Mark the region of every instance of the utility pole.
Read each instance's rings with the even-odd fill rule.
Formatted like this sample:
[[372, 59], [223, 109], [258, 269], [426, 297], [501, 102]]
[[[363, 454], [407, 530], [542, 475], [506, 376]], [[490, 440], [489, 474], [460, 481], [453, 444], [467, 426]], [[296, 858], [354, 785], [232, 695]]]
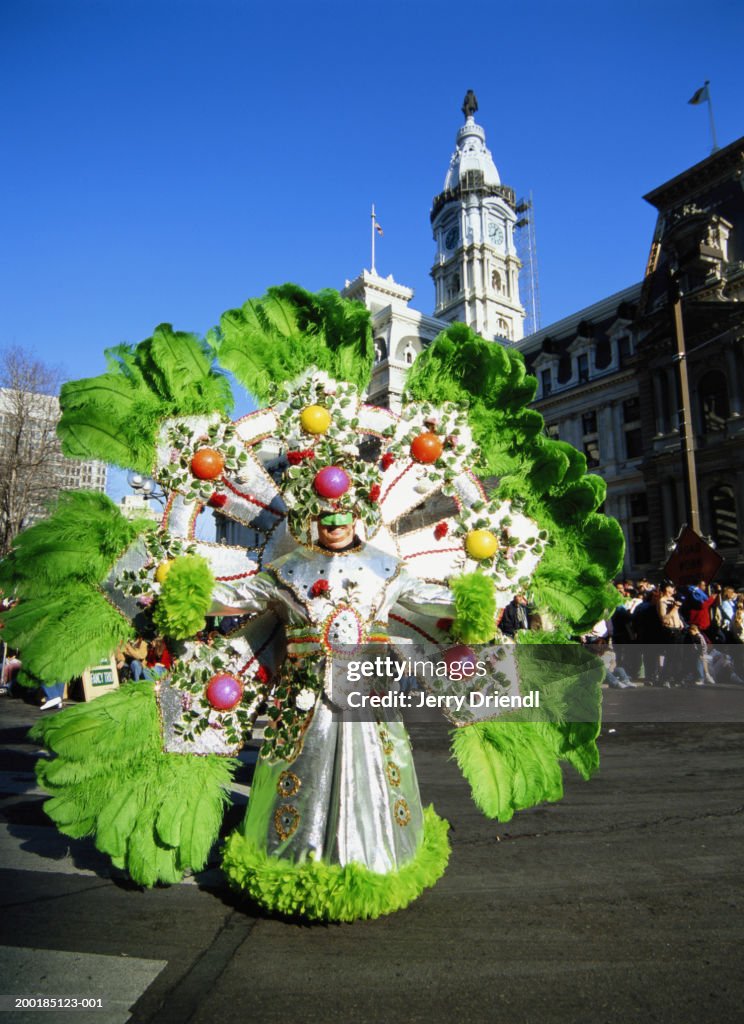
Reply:
[[681, 407], [679, 411], [680, 440], [684, 467], [688, 517], [688, 524], [695, 533], [700, 535], [699, 503], [696, 468], [694, 427], [692, 415], [686, 355], [687, 357], [682, 312], [682, 296], [677, 282], [672, 277], [671, 284], [672, 288], [673, 312], [676, 349], [675, 360], [677, 365], [679, 390]]

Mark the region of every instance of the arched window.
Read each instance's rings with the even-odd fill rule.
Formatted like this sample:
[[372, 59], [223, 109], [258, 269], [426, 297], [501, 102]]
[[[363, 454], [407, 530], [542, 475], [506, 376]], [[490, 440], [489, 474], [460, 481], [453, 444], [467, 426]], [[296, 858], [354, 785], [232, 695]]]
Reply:
[[723, 430], [730, 414], [728, 392], [725, 375], [719, 370], [711, 370], [701, 378], [698, 387], [702, 428], [704, 433], [708, 433]]
[[375, 363], [381, 363], [387, 359], [387, 347], [384, 338], [380, 337], [375, 340], [374, 344], [375, 354]]
[[415, 355], [413, 349], [409, 347], [405, 351], [405, 363], [408, 365], [412, 365], [414, 361]]
[[738, 547], [738, 535], [736, 502], [733, 487], [727, 484], [719, 484], [709, 490], [710, 519], [713, 537], [719, 547], [724, 548]]
[[502, 281], [501, 276], [497, 270], [493, 270], [491, 277], [491, 281], [492, 289], [498, 292], [502, 292]]

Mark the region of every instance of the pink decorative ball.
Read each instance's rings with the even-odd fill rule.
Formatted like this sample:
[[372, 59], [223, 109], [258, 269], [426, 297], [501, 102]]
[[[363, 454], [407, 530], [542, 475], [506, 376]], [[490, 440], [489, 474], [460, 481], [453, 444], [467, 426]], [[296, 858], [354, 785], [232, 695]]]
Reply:
[[220, 710], [230, 710], [236, 706], [242, 698], [243, 690], [240, 681], [230, 674], [217, 674], [211, 678], [206, 688], [206, 698], [213, 708]]
[[469, 647], [465, 645], [456, 645], [443, 652], [442, 656], [442, 660], [448, 667], [448, 676], [453, 669], [459, 677], [467, 679], [472, 678], [476, 675], [476, 669], [477, 657], [474, 651]]
[[330, 466], [322, 469], [317, 473], [314, 479], [314, 487], [317, 493], [322, 497], [333, 499], [338, 498], [344, 494], [349, 488], [351, 483], [349, 476], [342, 468], [335, 466]]

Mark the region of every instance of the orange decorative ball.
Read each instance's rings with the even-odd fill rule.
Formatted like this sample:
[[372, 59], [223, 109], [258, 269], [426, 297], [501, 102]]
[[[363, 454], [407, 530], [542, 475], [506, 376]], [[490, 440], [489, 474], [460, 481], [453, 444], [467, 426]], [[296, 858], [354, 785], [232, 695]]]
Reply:
[[224, 468], [224, 459], [220, 452], [210, 448], [203, 448], [196, 451], [191, 461], [190, 467], [193, 475], [202, 480], [211, 480], [216, 479], [221, 476]]
[[443, 445], [442, 441], [438, 435], [432, 432], [425, 432], [415, 438], [411, 444], [410, 450], [413, 458], [417, 461], [424, 464], [432, 464], [436, 462], [442, 454], [443, 450]]
[[327, 431], [331, 424], [332, 418], [330, 413], [325, 407], [317, 405], [312, 405], [305, 408], [301, 413], [300, 418], [301, 426], [306, 433], [313, 435], [318, 435], [323, 434]]

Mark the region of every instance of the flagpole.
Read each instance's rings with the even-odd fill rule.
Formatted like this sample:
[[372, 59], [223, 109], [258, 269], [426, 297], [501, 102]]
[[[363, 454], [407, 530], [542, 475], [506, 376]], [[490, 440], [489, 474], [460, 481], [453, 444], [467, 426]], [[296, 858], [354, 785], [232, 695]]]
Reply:
[[709, 111], [710, 126], [712, 138], [712, 143], [713, 143], [711, 152], [714, 153], [719, 149], [717, 142], [710, 91], [710, 85], [709, 81], [706, 81], [705, 85], [707, 89], [707, 100]]
[[374, 202], [371, 209], [371, 273], [376, 276], [375, 259], [375, 227], [376, 219]]

